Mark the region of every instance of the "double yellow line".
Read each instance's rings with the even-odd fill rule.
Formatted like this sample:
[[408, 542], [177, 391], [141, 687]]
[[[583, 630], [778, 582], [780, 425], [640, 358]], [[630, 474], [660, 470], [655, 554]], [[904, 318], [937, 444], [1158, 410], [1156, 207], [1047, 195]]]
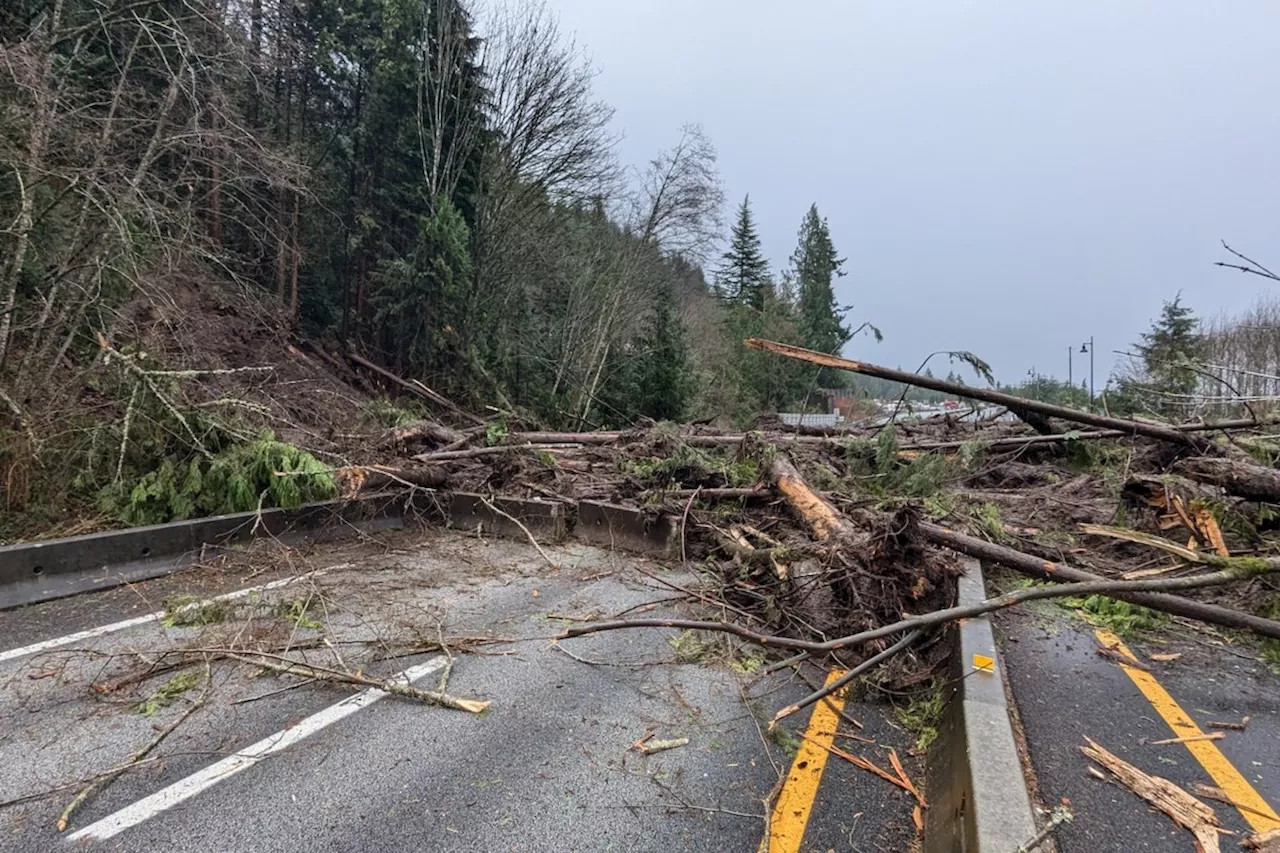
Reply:
[[[1257, 832], [1280, 829], [1280, 816], [1227, 758], [1213, 741], [1197, 739], [1183, 744], [1233, 803], [1247, 823]], [[1120, 662], [1121, 667], [1142, 694], [1179, 738], [1205, 734], [1151, 673]], [[1116, 635], [1099, 629], [1095, 634], [1103, 645], [1116, 651], [1136, 664], [1138, 660]]]

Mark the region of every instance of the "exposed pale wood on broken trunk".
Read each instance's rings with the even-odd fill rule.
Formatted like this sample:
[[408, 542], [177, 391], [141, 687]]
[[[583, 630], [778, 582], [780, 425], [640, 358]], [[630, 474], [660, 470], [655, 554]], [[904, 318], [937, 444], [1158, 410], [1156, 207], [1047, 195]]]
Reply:
[[1213, 809], [1166, 779], [1149, 775], [1111, 753], [1086, 736], [1087, 745], [1080, 748], [1084, 754], [1113, 773], [1122, 784], [1192, 833], [1205, 853], [1220, 853], [1219, 837], [1220, 825]]
[[448, 474], [443, 468], [427, 466], [410, 468], [375, 465], [368, 466], [347, 466], [334, 471], [334, 478], [340, 494], [346, 497], [353, 497], [361, 492], [377, 490], [393, 486], [404, 486], [426, 488], [440, 488], [448, 483]]

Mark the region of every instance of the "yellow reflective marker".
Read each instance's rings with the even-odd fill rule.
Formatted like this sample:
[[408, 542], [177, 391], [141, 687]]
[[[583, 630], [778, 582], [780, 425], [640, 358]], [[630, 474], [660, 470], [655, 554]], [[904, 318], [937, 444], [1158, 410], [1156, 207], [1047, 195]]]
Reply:
[[[1280, 817], [1260, 794], [1230, 762], [1213, 741], [1197, 740], [1183, 744], [1231, 800], [1247, 823], [1258, 833], [1280, 828]], [[1121, 662], [1121, 667], [1152, 706], [1179, 738], [1205, 734], [1150, 672], [1128, 666]], [[1115, 634], [1098, 629], [1095, 633], [1101, 643], [1136, 663], [1137, 659]]]
[[973, 657], [973, 666], [975, 670], [986, 673], [994, 674], [995, 670], [995, 663], [994, 658], [976, 653]]
[[[770, 821], [769, 853], [798, 853], [801, 845], [829, 754], [826, 748], [833, 745], [839, 721], [839, 711], [843, 709], [845, 699], [837, 693], [815, 704], [803, 739], [794, 759], [790, 772], [779, 793]], [[828, 684], [842, 676], [844, 671], [831, 671], [826, 680]]]

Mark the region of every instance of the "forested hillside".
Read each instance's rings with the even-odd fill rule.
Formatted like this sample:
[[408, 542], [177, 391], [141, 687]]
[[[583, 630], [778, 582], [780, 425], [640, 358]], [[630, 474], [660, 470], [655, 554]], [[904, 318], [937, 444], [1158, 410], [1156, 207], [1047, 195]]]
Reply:
[[[696, 124], [671, 129], [671, 145], [640, 165], [619, 162], [611, 108], [592, 93], [593, 66], [551, 14], [536, 3], [479, 9], [455, 0], [189, 0], [179, 3], [120, 0], [8, 0], [0, 10], [0, 467], [9, 510], [91, 496], [107, 514], [135, 516], [139, 496], [163, 506], [147, 519], [324, 494], [323, 457], [369, 408], [359, 395], [329, 388], [321, 399], [288, 396], [320, 379], [321, 353], [354, 353], [469, 406], [552, 427], [621, 426], [643, 417], [750, 419], [758, 412], [799, 405], [816, 386], [839, 381], [799, 366], [763, 365], [741, 340], [755, 334], [836, 352], [852, 335], [832, 290], [843, 264], [817, 207], [803, 213], [789, 269], [770, 271], [745, 198], [725, 230], [725, 203], [712, 143]], [[230, 454], [258, 460], [267, 477], [288, 459], [314, 472], [315, 488], [284, 494], [236, 481], [234, 501], [199, 497]]]

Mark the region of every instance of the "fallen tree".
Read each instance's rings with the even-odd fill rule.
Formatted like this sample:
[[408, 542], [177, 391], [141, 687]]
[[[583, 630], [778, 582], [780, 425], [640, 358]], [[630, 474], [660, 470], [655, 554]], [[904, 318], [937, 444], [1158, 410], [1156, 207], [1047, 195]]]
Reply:
[[[1044, 560], [1009, 547], [994, 543], [931, 523], [921, 522], [920, 532], [932, 543], [983, 561], [993, 563], [1043, 581], [1078, 583], [1092, 583], [1104, 580], [1100, 576], [1063, 563]], [[1105, 594], [1128, 602], [1170, 614], [1231, 628], [1243, 629], [1268, 638], [1280, 638], [1280, 622], [1224, 607], [1167, 594], [1168, 587], [1147, 587], [1131, 592], [1116, 590]]]
[[1195, 448], [1206, 453], [1215, 451], [1212, 445], [1167, 425], [1133, 419], [1116, 418], [1024, 398], [989, 389], [984, 389], [908, 372], [850, 360], [786, 344], [755, 338], [745, 341], [748, 347], [825, 367], [844, 370], [1003, 406], [1015, 412], [1027, 412], [1044, 417], [1050, 417], [1116, 431], [1129, 435], [1138, 435]]
[[448, 484], [448, 473], [441, 467], [420, 466], [412, 468], [375, 465], [366, 466], [347, 466], [337, 469], [334, 473], [334, 479], [340, 494], [346, 497], [353, 497], [361, 492], [378, 490], [399, 485], [424, 488], [440, 488]]
[[1188, 457], [1177, 461], [1174, 465], [1174, 471], [1190, 479], [1220, 487], [1228, 494], [1248, 500], [1267, 502], [1280, 502], [1280, 471], [1237, 459], [1202, 457]]
[[[1061, 563], [1043, 560], [1015, 549], [951, 530], [936, 524], [921, 521], [917, 524], [920, 534], [932, 543], [983, 561], [1000, 565], [1041, 580], [1080, 583], [1097, 583], [1107, 581], [1098, 575]], [[804, 520], [821, 540], [859, 545], [859, 526], [838, 511], [825, 497], [814, 491], [785, 456], [779, 454], [770, 467], [770, 480], [793, 511]], [[1226, 627], [1245, 629], [1265, 637], [1280, 638], [1280, 622], [1227, 608], [1160, 593], [1164, 587], [1150, 587], [1133, 594], [1112, 596], [1149, 608]], [[875, 517], [876, 513], [862, 513], [864, 530]]]

